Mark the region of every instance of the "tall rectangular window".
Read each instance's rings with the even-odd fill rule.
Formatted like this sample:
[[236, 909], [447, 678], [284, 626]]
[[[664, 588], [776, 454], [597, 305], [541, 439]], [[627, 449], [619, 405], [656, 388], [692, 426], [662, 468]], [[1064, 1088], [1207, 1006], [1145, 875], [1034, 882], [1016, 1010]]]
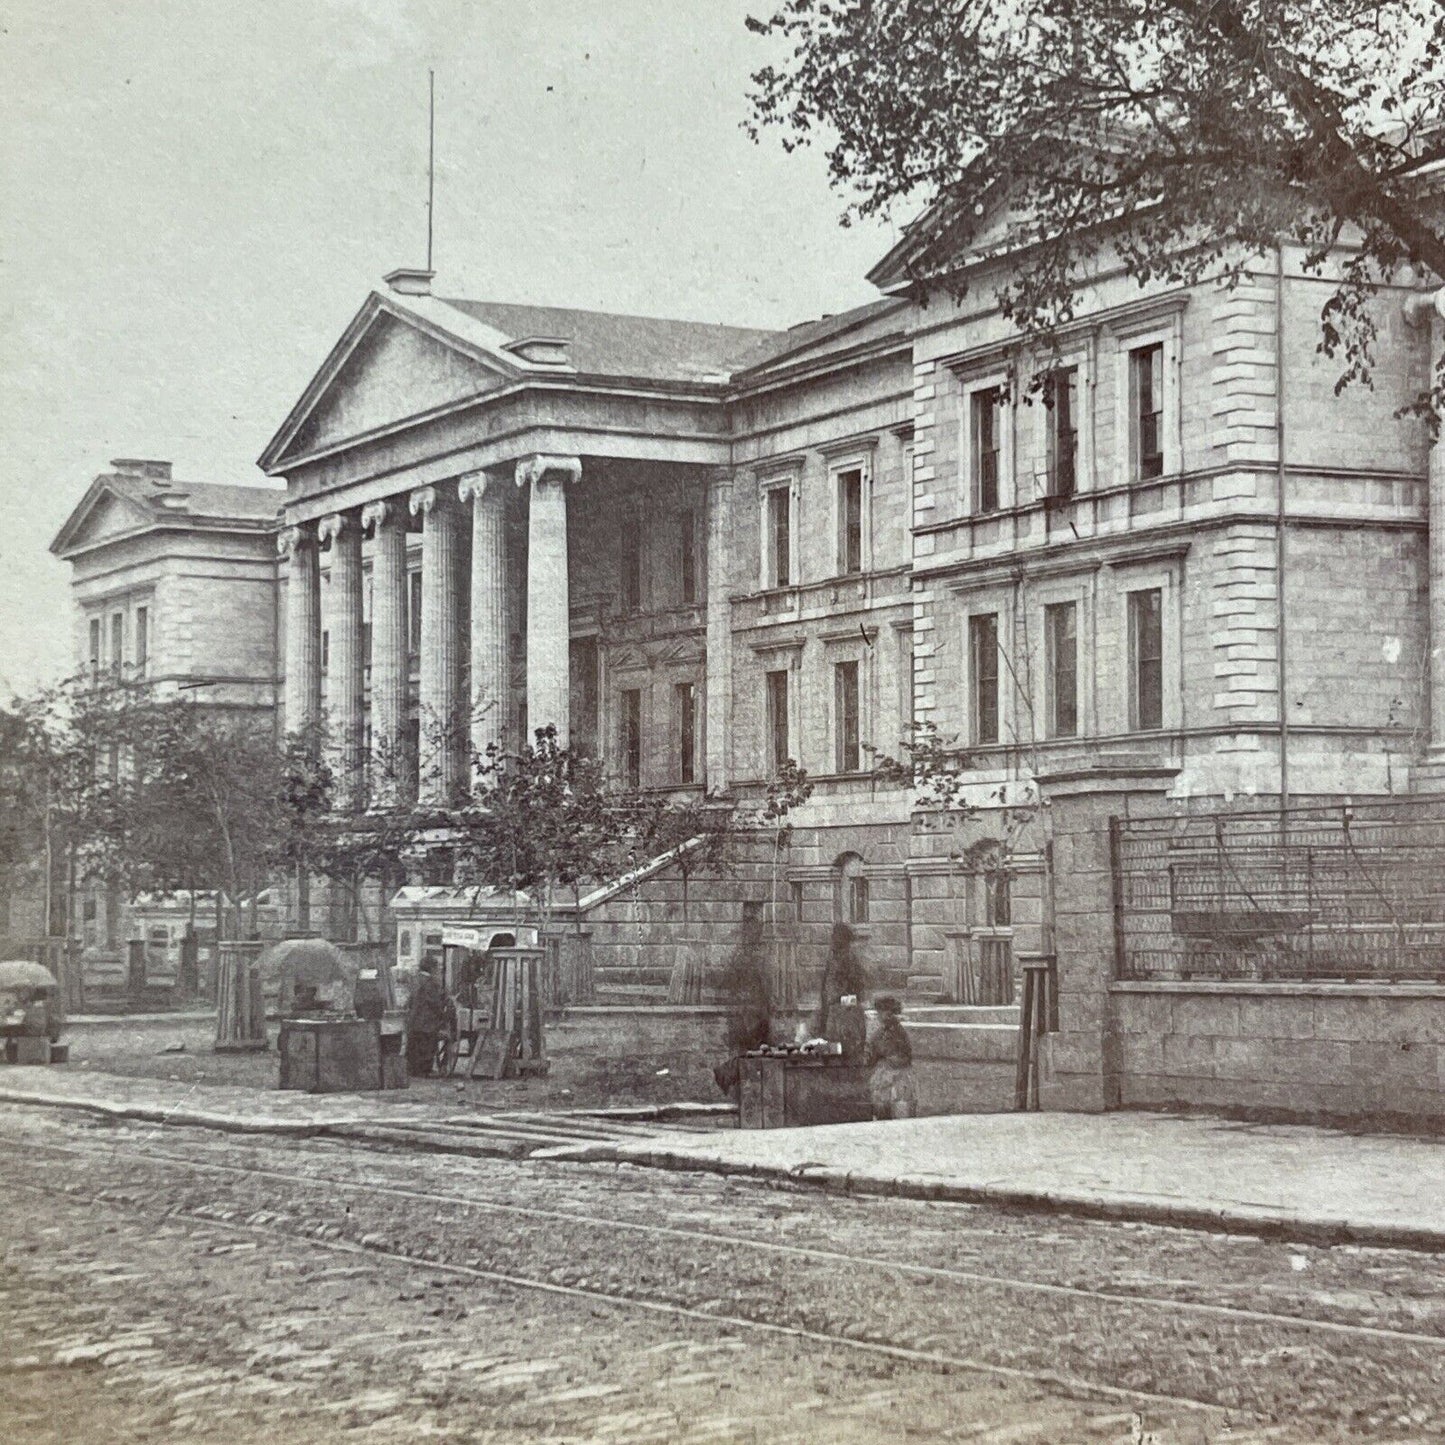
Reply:
[[1000, 483], [1002, 428], [1002, 390], [996, 387], [973, 392], [970, 398], [971, 465], [974, 511], [989, 512], [999, 509], [1000, 501]]
[[766, 715], [768, 734], [768, 763], [772, 775], [781, 772], [791, 756], [789, 729], [789, 673], [787, 669], [768, 671], [765, 676], [766, 698]]
[[410, 572], [408, 579], [408, 641], [409, 653], [412, 658], [419, 657], [421, 645], [422, 607], [422, 577], [420, 571]]
[[695, 511], [689, 507], [681, 513], [678, 520], [679, 534], [679, 582], [680, 600], [685, 605], [694, 604], [698, 599], [697, 517]]
[[1047, 606], [1044, 610], [1046, 657], [1046, 681], [1048, 693], [1046, 713], [1047, 733], [1050, 737], [1072, 737], [1078, 734], [1078, 712], [1077, 605], [1072, 601]]
[[1156, 730], [1163, 726], [1162, 590], [1155, 588], [1128, 593], [1130, 720], [1133, 730]]
[[683, 682], [674, 685], [674, 706], [677, 728], [677, 772], [679, 783], [690, 784], [696, 782], [697, 768], [697, 695], [695, 683]]
[[1068, 498], [1075, 494], [1078, 427], [1077, 392], [1078, 384], [1078, 367], [1058, 368], [1050, 374], [1044, 391], [1048, 418], [1048, 496], [1055, 498]]
[[1153, 479], [1162, 475], [1164, 463], [1163, 446], [1163, 343], [1154, 343], [1129, 351], [1131, 478], [1136, 481]]
[[641, 522], [636, 515], [625, 516], [622, 530], [619, 560], [621, 607], [624, 612], [635, 613], [641, 609], [642, 593]]
[[848, 923], [855, 925], [867, 924], [870, 920], [870, 891], [868, 878], [861, 874], [856, 874], [848, 879], [847, 905]]
[[860, 767], [860, 718], [859, 665], [857, 661], [838, 662], [834, 667], [835, 771], [839, 773], [857, 772]]
[[142, 606], [137, 608], [135, 616], [135, 668], [138, 677], [144, 677], [147, 671], [149, 656], [149, 607]]
[[765, 495], [765, 582], [768, 587], [785, 587], [791, 584], [791, 495], [788, 486], [770, 488]]
[[93, 677], [98, 676], [102, 662], [102, 623], [100, 618], [92, 618], [89, 622], [89, 633], [88, 642], [89, 664]]
[[999, 742], [999, 667], [997, 614], [973, 615], [969, 620], [969, 664], [972, 683], [972, 711], [973, 741], [978, 744], [993, 744]]
[[636, 689], [622, 691], [620, 701], [620, 735], [619, 744], [624, 780], [627, 787], [634, 790], [640, 787], [641, 739], [641, 691]]
[[123, 666], [124, 638], [124, 614], [115, 612], [111, 618], [110, 653], [110, 666], [112, 674], [117, 678], [121, 676]]
[[863, 474], [861, 468], [850, 468], [837, 475], [837, 508], [838, 530], [837, 544], [838, 570], [841, 575], [850, 575], [863, 571]]

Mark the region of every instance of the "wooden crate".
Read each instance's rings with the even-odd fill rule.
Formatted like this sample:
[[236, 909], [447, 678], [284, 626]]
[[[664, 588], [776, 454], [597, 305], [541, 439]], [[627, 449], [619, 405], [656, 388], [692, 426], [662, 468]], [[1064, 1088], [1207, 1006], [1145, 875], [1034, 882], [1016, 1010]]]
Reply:
[[740, 1073], [739, 1127], [748, 1129], [802, 1126], [864, 1121], [873, 1118], [868, 1086], [870, 1070], [865, 1066], [827, 1055], [775, 1055], [742, 1058]]

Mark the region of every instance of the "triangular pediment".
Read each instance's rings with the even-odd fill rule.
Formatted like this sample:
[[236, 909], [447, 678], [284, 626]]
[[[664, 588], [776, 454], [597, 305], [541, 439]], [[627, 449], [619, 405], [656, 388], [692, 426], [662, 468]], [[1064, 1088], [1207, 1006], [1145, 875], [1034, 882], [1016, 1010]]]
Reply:
[[149, 526], [154, 519], [143, 507], [118, 494], [102, 478], [93, 485], [65, 523], [52, 546], [52, 552], [67, 553], [90, 547], [109, 539], [130, 534]]
[[509, 378], [506, 373], [483, 362], [465, 349], [389, 310], [376, 311], [298, 421], [279, 460], [329, 448], [501, 387]]
[[913, 279], [912, 268], [921, 263], [935, 272], [946, 264], [962, 267], [988, 256], [1003, 253], [1018, 244], [1029, 217], [1018, 207], [1006, 186], [996, 183], [982, 188], [967, 200], [954, 197], [936, 202], [906, 230], [904, 236], [869, 273], [869, 281], [886, 291], [904, 287]]

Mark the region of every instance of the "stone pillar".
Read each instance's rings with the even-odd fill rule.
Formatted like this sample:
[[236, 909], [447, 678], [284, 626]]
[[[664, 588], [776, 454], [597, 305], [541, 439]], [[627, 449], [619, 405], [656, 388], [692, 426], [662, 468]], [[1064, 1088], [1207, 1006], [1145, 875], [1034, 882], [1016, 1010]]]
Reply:
[[1120, 1106], [1120, 1076], [1110, 986], [1116, 975], [1115, 898], [1110, 819], [1162, 809], [1162, 799], [1177, 775], [1173, 768], [1111, 768], [1100, 766], [1039, 778], [1038, 783], [1046, 833], [1052, 841], [1052, 868], [1047, 882], [1053, 907], [1041, 911], [1052, 917], [1058, 996], [1058, 1030], [1041, 1040], [1040, 1104], [1045, 1109], [1095, 1112]]
[[707, 501], [706, 560], [706, 680], [705, 685], [706, 749], [705, 779], [708, 792], [725, 792], [729, 784], [728, 754], [731, 725], [732, 674], [730, 513], [733, 481], [731, 470], [721, 467], [710, 474]]
[[314, 524], [304, 523], [282, 529], [277, 542], [281, 555], [289, 561], [286, 602], [285, 664], [286, 668], [284, 704], [286, 730], [301, 733], [319, 722], [321, 700], [320, 640], [320, 573]]
[[403, 726], [406, 714], [409, 669], [407, 619], [406, 516], [399, 498], [368, 504], [361, 513], [362, 526], [373, 536], [371, 698], [372, 737], [371, 798], [377, 806], [394, 806], [410, 791], [402, 786], [403, 760]]
[[354, 513], [339, 513], [324, 517], [318, 525], [319, 542], [330, 545], [331, 562], [327, 627], [330, 639], [327, 695], [332, 752], [336, 769], [336, 798], [341, 809], [353, 812], [365, 804], [364, 741], [364, 656], [362, 543], [359, 519]]
[[456, 801], [463, 781], [458, 731], [462, 723], [461, 668], [461, 628], [458, 563], [460, 511], [442, 484], [418, 489], [410, 497], [411, 513], [423, 518], [422, 621], [419, 688], [420, 732], [419, 800], [426, 804], [443, 805]]
[[472, 534], [470, 599], [471, 657], [471, 747], [478, 760], [484, 759], [490, 746], [500, 746], [509, 720], [510, 643], [507, 603], [506, 500], [504, 485], [482, 471], [462, 478], [457, 487], [460, 501], [471, 504]]
[[581, 462], [577, 457], [535, 456], [517, 462], [516, 485], [530, 488], [527, 567], [527, 707], [529, 728], [534, 731], [550, 724], [555, 727], [559, 746], [568, 746], [570, 694], [570, 613], [569, 604], [566, 485], [581, 478]]

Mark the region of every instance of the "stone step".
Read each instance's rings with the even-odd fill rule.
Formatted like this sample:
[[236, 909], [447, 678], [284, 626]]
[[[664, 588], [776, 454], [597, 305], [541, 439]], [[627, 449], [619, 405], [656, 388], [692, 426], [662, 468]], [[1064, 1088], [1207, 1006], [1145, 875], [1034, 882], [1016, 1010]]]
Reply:
[[611, 1003], [665, 1003], [667, 999], [667, 988], [665, 980], [661, 985], [629, 984], [614, 984], [596, 980], [594, 984], [594, 1002], [603, 1005]]
[[1007, 1063], [1016, 1060], [1019, 1035], [1017, 1026], [994, 1024], [969, 1024], [918, 1022], [905, 1015], [905, 1026], [914, 1050], [915, 1059], [942, 1060], [961, 1063]]
[[1019, 1022], [1019, 1008], [1016, 1004], [993, 1006], [948, 1004], [934, 1005], [921, 1004], [906, 1008], [906, 1018], [916, 1022], [992, 1025], [1005, 1025], [1017, 1029]]
[[660, 986], [665, 989], [670, 981], [672, 970], [669, 966], [627, 967], [598, 966], [594, 971], [594, 982], [600, 987], [629, 986]]

